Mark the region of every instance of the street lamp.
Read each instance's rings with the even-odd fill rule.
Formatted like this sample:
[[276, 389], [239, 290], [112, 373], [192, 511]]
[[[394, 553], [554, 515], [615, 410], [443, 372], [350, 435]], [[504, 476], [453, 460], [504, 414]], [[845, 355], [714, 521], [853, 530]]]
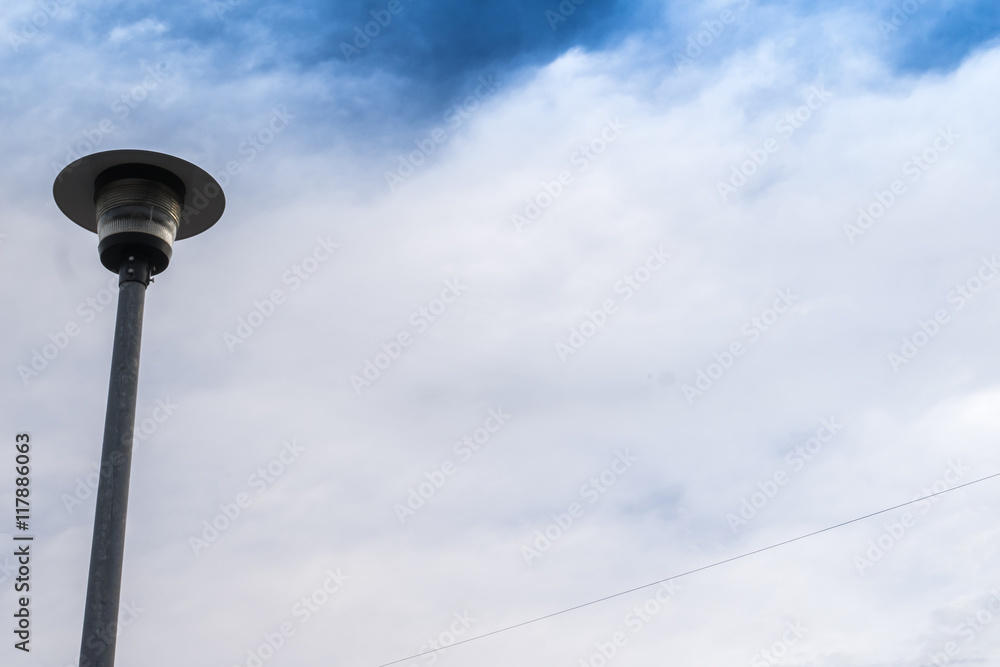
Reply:
[[137, 150], [113, 150], [90, 155], [73, 162], [61, 171], [52, 187], [56, 204], [67, 217], [82, 227], [98, 234], [98, 249], [102, 265], [119, 275], [119, 294], [100, 473], [81, 646], [80, 667], [113, 667], [121, 584], [129, 480], [134, 429], [141, 333], [145, 291], [153, 276], [168, 268], [174, 241], [200, 234], [218, 221], [226, 207], [223, 191], [217, 181], [199, 167], [167, 154]]

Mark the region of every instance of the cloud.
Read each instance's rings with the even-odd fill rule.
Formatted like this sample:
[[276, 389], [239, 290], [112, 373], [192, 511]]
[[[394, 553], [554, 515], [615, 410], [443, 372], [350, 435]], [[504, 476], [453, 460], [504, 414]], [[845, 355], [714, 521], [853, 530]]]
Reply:
[[[58, 23], [19, 54], [23, 67], [7, 74], [4, 201], [1, 305], [10, 318], [0, 389], [10, 413], [38, 439], [39, 539], [46, 542], [39, 593], [39, 660], [62, 665], [75, 660], [93, 501], [69, 514], [63, 504], [98, 457], [113, 316], [93, 237], [62, 219], [49, 199], [53, 167], [109, 117], [116, 127], [93, 150], [134, 145], [174, 152], [224, 176], [228, 213], [204, 236], [178, 243], [172, 265], [148, 290], [138, 415], [151, 419], [158, 402], [179, 406], [135, 447], [124, 597], [147, 609], [120, 636], [119, 662], [249, 664], [287, 620], [295, 630], [263, 664], [377, 664], [416, 652], [467, 611], [487, 631], [760, 547], [913, 498], [962, 463], [964, 480], [995, 471], [996, 281], [986, 278], [995, 253], [997, 48], [956, 37], [954, 68], [901, 70], [879, 40], [876, 11], [774, 4], [713, 6], [702, 13], [672, 8], [647, 26], [635, 26], [642, 7], [584, 6], [552, 35], [544, 17], [408, 4], [352, 68], [337, 62], [336, 42], [378, 4], [356, 10], [261, 6], [246, 0], [218, 17], [211, 7], [154, 19], [171, 30], [119, 42], [115, 56], [82, 37], [60, 43]], [[965, 643], [958, 625], [990, 600], [995, 490], [986, 483], [936, 502], [862, 574], [854, 561], [902, 518], [893, 514], [687, 578], [675, 598], [636, 635], [623, 620], [650, 596], [642, 593], [445, 652], [439, 664], [579, 664], [624, 628], [630, 638], [615, 661], [747, 662], [783, 641], [789, 623], [809, 628], [784, 658], [806, 664], [922, 664], [957, 636], [963, 660], [990, 655], [997, 642], [989, 629]], [[243, 493], [254, 499], [199, 556], [188, 546]], [[520, 548], [569, 513], [572, 502], [585, 509], [530, 566]], [[49, 344], [59, 349], [27, 387], [16, 372]], [[395, 507], [428, 482], [436, 488], [403, 524]], [[761, 492], [768, 498], [738, 531], [726, 518]], [[639, 461], [611, 484], [601, 478], [624, 449]], [[493, 409], [511, 418], [467, 456]], [[337, 568], [350, 578], [320, 605], [318, 591]], [[133, 92], [160, 63], [168, 74], [139, 101]], [[293, 464], [273, 464], [292, 439], [306, 449]], [[821, 448], [810, 442], [832, 420], [843, 427]], [[351, 384], [371, 363], [379, 371], [360, 395]], [[477, 95], [482, 69], [495, 69], [496, 90]], [[395, 189], [385, 179], [402, 160], [412, 169]], [[223, 334], [239, 335], [242, 320], [253, 332], [231, 351]], [[120, 20], [128, 27], [150, 17], [138, 6]], [[280, 132], [262, 133], [277, 112], [289, 120]], [[136, 103], [124, 119], [112, 107], [124, 96]], [[304, 624], [294, 606], [317, 595]], [[82, 329], [70, 342], [57, 335], [71, 321]], [[186, 639], [148, 653], [162, 635]], [[466, 287], [444, 306], [448, 283]], [[322, 262], [315, 251], [338, 244]]]
[[162, 23], [152, 18], [148, 18], [127, 26], [119, 26], [114, 28], [109, 35], [109, 41], [113, 44], [118, 44], [151, 34], [154, 35], [159, 35], [167, 31], [168, 27]]

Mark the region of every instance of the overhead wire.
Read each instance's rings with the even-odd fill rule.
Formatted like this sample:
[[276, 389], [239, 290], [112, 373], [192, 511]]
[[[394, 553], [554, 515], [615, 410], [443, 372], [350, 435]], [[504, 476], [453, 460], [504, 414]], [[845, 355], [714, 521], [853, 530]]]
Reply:
[[1000, 477], [999, 472], [940, 491], [928, 494], [915, 499], [873, 512], [814, 531], [770, 545], [717, 561], [648, 583], [637, 586], [534, 618], [455, 642], [449, 645], [436, 648], [381, 664], [377, 667], [387, 667], [466, 644], [506, 632], [626, 595], [749, 557], [828, 532], [923, 501], [992, 479]]

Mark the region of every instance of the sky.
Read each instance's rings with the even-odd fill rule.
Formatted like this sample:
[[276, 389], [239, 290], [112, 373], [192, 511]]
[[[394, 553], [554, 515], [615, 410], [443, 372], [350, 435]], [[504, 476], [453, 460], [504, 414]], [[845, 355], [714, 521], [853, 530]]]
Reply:
[[[95, 236], [65, 219], [51, 199], [54, 176], [78, 157], [110, 149], [137, 148], [174, 154], [212, 173], [225, 189], [226, 214], [206, 233], [176, 243], [171, 264], [147, 289], [117, 656], [118, 665], [217, 667], [376, 667], [706, 566], [909, 501], [918, 502], [806, 539], [399, 664], [414, 666], [804, 665], [830, 667], [1000, 664], [999, 481], [962, 485], [999, 472], [1000, 204], [1000, 13], [988, 0], [840, 2], [766, 1], [363, 2], [8, 0], [0, 9], [0, 274], [0, 447], [2, 665], [69, 667], [78, 661], [117, 296], [116, 277], [99, 264]], [[15, 649], [15, 437], [31, 435], [31, 652]]]

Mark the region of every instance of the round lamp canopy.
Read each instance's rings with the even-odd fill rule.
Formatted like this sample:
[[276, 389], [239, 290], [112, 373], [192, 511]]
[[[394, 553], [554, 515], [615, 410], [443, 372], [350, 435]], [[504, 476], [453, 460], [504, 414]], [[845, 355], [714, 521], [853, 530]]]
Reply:
[[53, 194], [58, 207], [71, 221], [99, 235], [99, 251], [103, 266], [117, 273], [123, 257], [137, 253], [145, 255], [151, 262], [154, 276], [169, 265], [174, 240], [188, 238], [204, 232], [220, 219], [225, 207], [224, 193], [218, 182], [201, 168], [174, 156], [144, 150], [114, 150], [89, 155], [75, 161], [61, 171], [53, 185]]

